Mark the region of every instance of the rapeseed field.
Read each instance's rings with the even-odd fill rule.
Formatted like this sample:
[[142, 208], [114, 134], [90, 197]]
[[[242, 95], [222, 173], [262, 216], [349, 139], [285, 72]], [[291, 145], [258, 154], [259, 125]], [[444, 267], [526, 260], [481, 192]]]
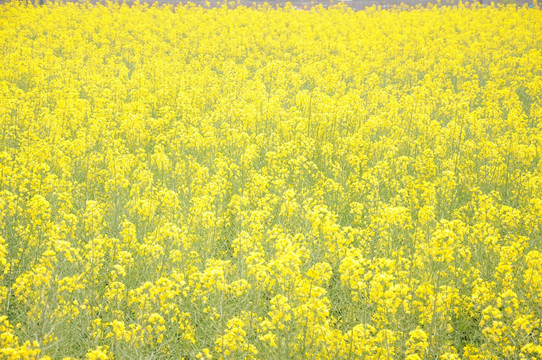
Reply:
[[47, 3], [41, 7], [13, 1], [0, 7], [0, 359], [542, 359], [542, 75], [542, 12], [537, 8], [468, 5], [354, 12], [342, 5], [299, 12], [289, 5], [281, 8], [226, 5], [214, 7], [73, 3]]

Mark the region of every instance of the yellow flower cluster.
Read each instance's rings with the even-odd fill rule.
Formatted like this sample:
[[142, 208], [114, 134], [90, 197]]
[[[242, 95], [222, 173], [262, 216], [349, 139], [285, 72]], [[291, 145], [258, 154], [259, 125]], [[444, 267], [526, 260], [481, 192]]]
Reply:
[[538, 8], [507, 6], [435, 6], [354, 12], [342, 5], [299, 12], [289, 5], [279, 8], [224, 5], [220, 7], [173, 6], [56, 2], [38, 6], [12, 0], [0, 7], [0, 359], [245, 359], [542, 359], [542, 70], [542, 14]]

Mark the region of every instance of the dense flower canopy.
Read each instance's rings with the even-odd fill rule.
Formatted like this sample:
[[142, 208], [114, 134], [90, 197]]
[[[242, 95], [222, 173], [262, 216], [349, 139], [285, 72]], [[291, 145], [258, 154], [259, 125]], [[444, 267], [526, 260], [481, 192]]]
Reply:
[[299, 11], [291, 7], [217, 7], [52, 3], [40, 7], [12, 1], [0, 8], [0, 359], [141, 359], [145, 358], [184, 359], [540, 359], [542, 355], [542, 89], [542, 15], [540, 10], [512, 6], [434, 7], [401, 10], [352, 11], [342, 6]]

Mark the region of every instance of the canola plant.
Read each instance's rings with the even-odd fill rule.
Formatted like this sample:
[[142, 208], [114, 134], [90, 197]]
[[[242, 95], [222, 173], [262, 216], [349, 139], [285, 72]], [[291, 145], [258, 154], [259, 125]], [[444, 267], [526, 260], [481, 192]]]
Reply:
[[215, 7], [75, 3], [47, 3], [41, 6], [12, 1], [0, 6], [0, 359], [542, 359], [542, 81], [542, 12], [536, 7], [462, 5], [356, 11], [340, 6], [299, 11], [288, 5], [280, 8], [223, 5]]

